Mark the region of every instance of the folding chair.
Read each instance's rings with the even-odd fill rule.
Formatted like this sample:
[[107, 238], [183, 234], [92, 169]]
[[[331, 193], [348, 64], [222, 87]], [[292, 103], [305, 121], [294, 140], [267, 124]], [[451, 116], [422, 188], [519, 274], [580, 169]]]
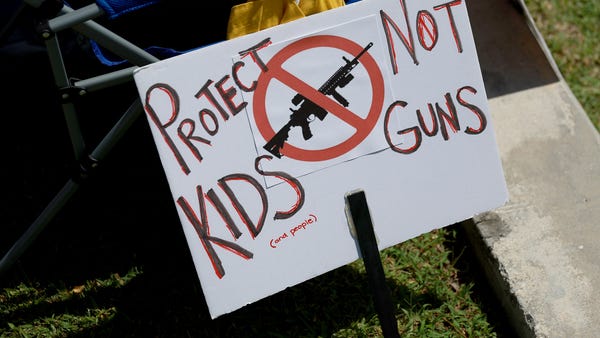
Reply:
[[[106, 134], [91, 147], [80, 126], [81, 102], [92, 92], [108, 90], [132, 81], [132, 75], [135, 68], [226, 39], [227, 21], [231, 7], [246, 0], [219, 1], [210, 3], [180, 0], [73, 0], [66, 2], [59, 0], [5, 0], [0, 18], [4, 21], [0, 31], [0, 56], [12, 47], [13, 53], [47, 53], [55, 88], [58, 92], [56, 102], [63, 112], [75, 163], [72, 175], [31, 224], [5, 254], [0, 262], [0, 275], [10, 268], [35, 240], [43, 230], [67, 204], [99, 164], [111, 151], [141, 114], [142, 106], [136, 91], [130, 92], [133, 102]], [[93, 52], [95, 58], [77, 70], [85, 75], [83, 79], [71, 77], [69, 65], [65, 60], [71, 49], [81, 49], [80, 43]], [[82, 42], [76, 42], [81, 37], [86, 39]], [[35, 40], [35, 43], [27, 43], [28, 39]], [[359, 0], [346, 0], [348, 4]], [[18, 31], [25, 26], [25, 33]]]
[[[147, 47], [150, 43], [144, 39], [168, 38], [170, 44], [177, 44], [178, 40], [193, 45], [192, 49], [223, 39], [226, 26], [226, 18], [212, 16], [198, 11], [209, 8], [181, 1], [138, 0], [130, 1], [118, 0], [70, 1], [68, 5], [59, 0], [25, 0], [21, 1], [6, 1], [3, 16], [10, 12], [15, 13], [5, 23], [0, 32], [0, 48], [5, 49], [7, 44], [13, 44], [13, 52], [24, 53], [45, 51], [48, 56], [60, 103], [63, 112], [74, 157], [76, 170], [45, 208], [7, 252], [0, 262], [0, 275], [7, 271], [35, 240], [47, 225], [75, 194], [81, 185], [114, 147], [141, 114], [142, 106], [135, 91], [130, 92], [133, 102], [101, 140], [92, 147], [86, 143], [78, 117], [78, 101], [91, 92], [104, 90], [132, 81], [133, 69], [191, 49], [182, 49]], [[78, 80], [69, 75], [65, 61], [65, 44], [74, 44], [68, 32], [73, 32], [88, 39], [99, 60], [110, 67], [101, 68], [90, 64], [91, 69], [99, 69], [107, 71]], [[222, 27], [198, 32], [188, 31], [192, 38], [186, 34], [175, 35], [145, 34], [152, 25], [171, 24], [178, 22], [180, 26], [190, 26], [190, 20], [194, 15], [200, 20], [211, 22], [221, 19]], [[35, 30], [44, 45], [22, 43], [26, 40], [17, 32], [24, 18], [36, 20], [37, 26]], [[139, 41], [133, 42], [114, 31], [134, 32]], [[145, 12], [145, 22], [128, 20], [141, 12]], [[224, 12], [233, 5], [232, 1], [218, 4]], [[69, 37], [61, 40], [63, 34]], [[153, 19], [166, 21], [152, 22]], [[112, 25], [113, 29], [106, 28]]]

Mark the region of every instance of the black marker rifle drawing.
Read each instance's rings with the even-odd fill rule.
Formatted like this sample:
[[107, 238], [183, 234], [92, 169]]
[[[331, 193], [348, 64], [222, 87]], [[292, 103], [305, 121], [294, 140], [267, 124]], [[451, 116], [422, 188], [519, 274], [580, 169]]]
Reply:
[[[291, 99], [292, 105], [299, 107], [296, 109], [290, 108], [291, 113], [290, 120], [262, 147], [275, 156], [281, 158], [280, 150], [289, 136], [289, 132], [292, 127], [301, 127], [304, 140], [310, 139], [313, 135], [308, 124], [316, 117], [322, 121], [329, 112], [298, 93]], [[317, 90], [325, 95], [330, 95], [339, 103], [345, 107], [348, 107], [349, 103], [342, 95], [337, 92], [337, 88], [343, 88], [355, 77], [350, 73], [352, 69], [358, 65], [359, 59], [373, 44], [371, 41], [354, 59], [348, 60], [344, 55], [342, 57], [346, 64], [341, 67]]]

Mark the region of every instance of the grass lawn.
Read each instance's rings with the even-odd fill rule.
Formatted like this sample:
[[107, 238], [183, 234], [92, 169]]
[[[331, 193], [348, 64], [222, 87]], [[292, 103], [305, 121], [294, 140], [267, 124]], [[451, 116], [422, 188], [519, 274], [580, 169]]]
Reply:
[[561, 72], [577, 98], [581, 103], [596, 128], [600, 130], [600, 2], [595, 0], [524, 0], [538, 28], [541, 32], [558, 65]]
[[[110, 181], [99, 179], [87, 186], [42, 235], [2, 281], [0, 292], [0, 337], [104, 337], [108, 336], [179, 337], [372, 337], [381, 336], [378, 318], [373, 307], [362, 262], [358, 261], [330, 272], [214, 320], [210, 318], [179, 223], [164, 220], [176, 220], [166, 182], [155, 183], [152, 193], [134, 197], [147, 207], [143, 220], [122, 205], [130, 196], [111, 196], [110, 186], [128, 185], [135, 191], [147, 189], [147, 183], [160, 168], [158, 163], [136, 157], [140, 164], [135, 181], [120, 179], [118, 168], [102, 168], [98, 176], [111, 177]], [[458, 226], [454, 225], [428, 233], [383, 251], [381, 256], [394, 303], [400, 332], [404, 337], [486, 337], [509, 336], [510, 332], [486, 290]], [[566, 79], [596, 126], [600, 129], [600, 2], [596, 0], [526, 0], [527, 4]], [[144, 140], [133, 140], [132, 148], [126, 147], [114, 156], [135, 157], [135, 144]], [[113, 214], [99, 213], [89, 201], [112, 208]], [[55, 191], [57, 187], [41, 185], [39, 191]], [[54, 174], [44, 171], [37, 174], [43, 179]], [[38, 207], [31, 207], [31, 214], [37, 214]], [[10, 239], [2, 238], [3, 245], [10, 243]], [[156, 195], [166, 197], [158, 201]]]
[[[358, 261], [313, 279], [214, 320], [210, 319], [190, 260], [184, 257], [186, 250], [179, 250], [182, 257], [170, 257], [185, 261], [169, 269], [166, 263], [149, 262], [142, 266], [133, 266], [117, 272], [91, 274], [92, 278], [80, 278], [78, 273], [55, 271], [51, 279], [39, 278], [12, 280], [12, 286], [3, 288], [0, 297], [0, 321], [5, 323], [0, 330], [2, 337], [55, 336], [120, 336], [227, 337], [371, 337], [381, 336], [378, 318], [373, 308], [362, 262]], [[473, 300], [473, 284], [460, 279], [466, 274], [458, 270], [456, 252], [465, 245], [454, 238], [455, 228], [432, 232], [383, 251], [381, 255], [388, 285], [391, 291], [401, 333], [408, 337], [492, 337], [496, 335], [480, 305]]]

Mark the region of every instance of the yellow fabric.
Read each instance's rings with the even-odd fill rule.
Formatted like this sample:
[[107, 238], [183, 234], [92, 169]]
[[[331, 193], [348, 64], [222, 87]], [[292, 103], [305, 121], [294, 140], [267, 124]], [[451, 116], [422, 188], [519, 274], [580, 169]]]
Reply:
[[245, 3], [241, 4], [232, 7], [228, 23], [227, 35], [227, 39], [230, 39], [255, 32], [317, 13], [334, 8], [344, 6], [344, 0], [300, 0], [298, 4], [293, 0], [249, 0]]

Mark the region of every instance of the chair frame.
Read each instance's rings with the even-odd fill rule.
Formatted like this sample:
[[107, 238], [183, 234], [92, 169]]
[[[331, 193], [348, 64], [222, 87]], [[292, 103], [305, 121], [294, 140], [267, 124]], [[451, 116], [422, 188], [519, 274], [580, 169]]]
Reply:
[[[44, 41], [55, 83], [57, 87], [68, 132], [78, 170], [64, 185], [25, 231], [5, 254], [0, 262], [0, 276], [6, 272], [21, 256], [49, 223], [74, 195], [91, 173], [108, 154], [142, 113], [143, 109], [140, 99], [136, 98], [103, 138], [91, 151], [85, 143], [78, 119], [75, 98], [84, 96], [88, 93], [104, 89], [133, 80], [133, 72], [136, 68], [159, 61], [158, 58], [94, 21], [94, 19], [107, 15], [97, 4], [91, 4], [78, 9], [73, 9], [65, 5], [63, 1], [49, 0], [24, 0], [13, 17], [0, 32], [0, 40], [11, 30], [11, 26], [17, 22], [19, 17], [28, 6], [46, 17], [37, 29], [38, 34]], [[72, 80], [68, 75], [62, 55], [57, 33], [71, 29], [92, 40], [116, 55], [130, 62], [133, 66], [81, 80]]]

